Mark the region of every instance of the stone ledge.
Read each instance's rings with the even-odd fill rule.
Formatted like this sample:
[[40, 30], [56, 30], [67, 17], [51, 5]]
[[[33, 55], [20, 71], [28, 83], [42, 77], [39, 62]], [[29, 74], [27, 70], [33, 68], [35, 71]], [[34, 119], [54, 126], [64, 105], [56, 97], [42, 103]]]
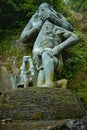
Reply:
[[1, 111], [2, 119], [5, 118], [11, 118], [15, 120], [17, 119], [30, 120], [55, 120], [62, 119], [75, 118], [82, 117], [84, 114], [84, 112], [75, 96], [71, 93], [71, 91], [67, 89], [57, 88], [40, 88], [32, 87], [34, 88], [20, 89], [16, 89], [12, 91], [8, 91], [3, 94], [1, 106]]

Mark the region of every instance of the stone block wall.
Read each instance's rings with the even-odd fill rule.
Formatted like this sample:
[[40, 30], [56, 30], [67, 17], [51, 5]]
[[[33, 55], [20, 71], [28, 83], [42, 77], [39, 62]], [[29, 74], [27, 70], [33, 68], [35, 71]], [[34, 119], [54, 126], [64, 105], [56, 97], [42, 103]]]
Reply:
[[1, 107], [0, 106], [1, 112], [1, 117], [2, 119], [11, 118], [15, 120], [17, 119], [30, 120], [56, 120], [60, 119], [75, 118], [82, 117], [84, 114], [84, 112], [75, 96], [71, 93], [71, 91], [67, 89], [55, 88], [35, 88], [36, 87], [32, 88], [22, 89], [17, 89], [10, 91], [5, 92], [3, 95], [2, 99], [2, 103], [0, 103]]

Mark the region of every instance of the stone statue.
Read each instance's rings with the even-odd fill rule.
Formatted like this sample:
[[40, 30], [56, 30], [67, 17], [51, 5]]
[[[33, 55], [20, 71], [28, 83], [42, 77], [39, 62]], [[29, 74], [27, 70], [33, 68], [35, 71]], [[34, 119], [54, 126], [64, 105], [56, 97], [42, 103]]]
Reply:
[[[31, 82], [32, 84], [34, 72], [34, 68], [31, 57], [29, 56], [24, 56], [23, 59], [22, 66], [20, 67], [21, 73], [19, 79], [20, 77], [19, 82], [17, 85], [19, 87], [20, 86], [21, 88], [22, 84], [24, 88], [27, 88], [28, 87]], [[27, 65], [28, 62], [28, 67], [26, 67]]]
[[19, 70], [16, 66], [15, 61], [13, 61], [12, 70], [13, 70], [13, 74], [11, 74], [11, 77], [12, 89], [19, 88], [26, 88], [30, 86], [28, 85], [32, 85], [33, 86], [34, 68], [33, 63], [31, 57], [32, 56], [24, 56], [23, 59], [22, 66], [20, 68], [20, 73], [19, 75]]
[[22, 41], [24, 43], [35, 41], [36, 38], [44, 22], [47, 20], [54, 24], [64, 28], [68, 30], [72, 31], [73, 29], [72, 25], [66, 20], [64, 16], [54, 10], [52, 6], [47, 3], [42, 3], [39, 7], [35, 14], [33, 15], [24, 29], [21, 34], [20, 41]]
[[[39, 8], [36, 12], [31, 18], [21, 34], [20, 39], [22, 42], [23, 43], [28, 43], [32, 42], [33, 44], [33, 51], [32, 49], [33, 57], [34, 73], [34, 77], [36, 80], [36, 86], [41, 87], [53, 87], [54, 83], [52, 82], [56, 81], [55, 72], [55, 71], [59, 73], [60, 72], [63, 65], [62, 57], [61, 53], [63, 50], [68, 48], [72, 46], [78, 42], [78, 36], [72, 32], [73, 28], [68, 22], [63, 15], [62, 15], [54, 10], [52, 6], [47, 3], [42, 3], [39, 7]], [[23, 70], [23, 66], [22, 64], [22, 68]], [[59, 83], [60, 85], [60, 82], [56, 82]]]

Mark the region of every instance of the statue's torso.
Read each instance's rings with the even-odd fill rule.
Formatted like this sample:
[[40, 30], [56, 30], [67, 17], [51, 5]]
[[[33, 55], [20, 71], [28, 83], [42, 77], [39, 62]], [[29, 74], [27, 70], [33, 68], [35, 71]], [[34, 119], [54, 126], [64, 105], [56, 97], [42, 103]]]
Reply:
[[41, 48], [41, 49], [44, 48], [42, 49], [47, 48], [53, 48], [59, 44], [60, 44], [61, 40], [61, 35], [60, 37], [61, 33], [61, 28], [56, 26], [56, 25], [53, 24], [48, 21], [46, 21], [43, 25], [39, 33], [34, 45], [33, 51], [38, 48], [38, 49]]

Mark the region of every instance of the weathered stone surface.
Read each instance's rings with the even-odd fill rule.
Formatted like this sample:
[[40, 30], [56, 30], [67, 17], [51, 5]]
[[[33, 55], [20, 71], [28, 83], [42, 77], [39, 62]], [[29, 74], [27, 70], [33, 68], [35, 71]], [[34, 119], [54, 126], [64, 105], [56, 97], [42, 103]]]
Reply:
[[61, 119], [74, 118], [81, 117], [84, 115], [84, 111], [83, 110], [79, 104], [76, 98], [70, 91], [70, 90], [58, 88], [37, 88], [33, 87], [35, 88], [21, 89], [17, 89], [12, 91], [8, 91], [3, 94], [1, 106], [1, 110], [2, 120], [4, 117], [4, 119], [8, 118], [17, 119], [39, 120], [54, 120]]
[[12, 87], [11, 83], [10, 78], [10, 73], [5, 66], [6, 65], [1, 65], [0, 63], [0, 92], [2, 92], [6, 90], [11, 90], [12, 89], [11, 85]]

